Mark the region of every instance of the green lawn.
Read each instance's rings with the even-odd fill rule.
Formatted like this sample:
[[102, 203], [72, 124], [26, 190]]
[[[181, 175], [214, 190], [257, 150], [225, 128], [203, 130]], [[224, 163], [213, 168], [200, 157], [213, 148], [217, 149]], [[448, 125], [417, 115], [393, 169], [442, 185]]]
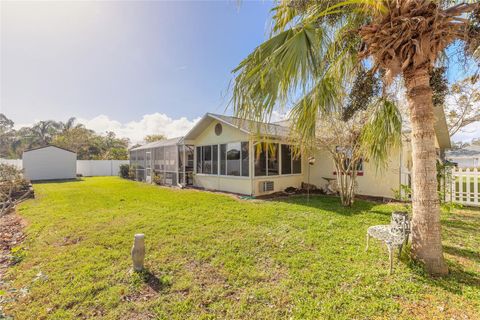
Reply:
[[[269, 202], [238, 200], [229, 196], [197, 191], [174, 190], [113, 178], [89, 178], [76, 182], [35, 184], [37, 199], [22, 204], [18, 213], [28, 222], [27, 239], [16, 253], [20, 262], [8, 273], [9, 287], [17, 290], [18, 301], [7, 303], [3, 311], [17, 319], [77, 319], [93, 317], [111, 319], [378, 319], [478, 319], [480, 312], [480, 210], [460, 210], [443, 216], [444, 243], [451, 274], [443, 279], [432, 280], [404, 254], [401, 262], [395, 259], [395, 273], [389, 277], [387, 270], [388, 260], [385, 246], [373, 240], [369, 252], [364, 252], [367, 226], [388, 223], [393, 206], [358, 201], [353, 209], [343, 209], [335, 197], [314, 196], [309, 204], [304, 197]], [[146, 233], [148, 273], [136, 274], [131, 272], [130, 250], [134, 233]], [[14, 294], [6, 293], [2, 299], [7, 300]]]

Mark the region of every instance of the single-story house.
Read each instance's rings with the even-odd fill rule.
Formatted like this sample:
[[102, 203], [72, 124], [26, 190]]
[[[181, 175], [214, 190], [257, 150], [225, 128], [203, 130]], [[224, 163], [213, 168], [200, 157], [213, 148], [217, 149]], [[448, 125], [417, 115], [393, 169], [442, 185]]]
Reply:
[[446, 152], [446, 159], [454, 163], [461, 168], [476, 168], [480, 167], [480, 146], [476, 145], [472, 145], [461, 149], [453, 150]]
[[76, 174], [77, 154], [73, 151], [52, 145], [48, 145], [46, 146], [40, 147], [24, 151], [22, 158], [22, 165], [24, 172], [26, 178], [33, 181], [37, 180], [53, 180], [76, 179]]
[[[184, 137], [151, 143], [131, 150], [130, 161], [137, 173], [137, 180], [151, 182], [156, 179], [171, 186], [178, 183], [208, 189], [257, 196], [285, 190], [289, 187], [301, 188], [302, 182], [308, 182], [324, 189], [330, 180], [335, 179], [336, 175], [333, 163], [328, 153], [320, 150], [314, 155], [315, 163], [310, 165], [305, 155], [295, 158], [288, 141], [290, 131], [286, 122], [260, 124], [229, 116], [207, 113]], [[393, 198], [395, 190], [400, 189], [400, 184], [409, 184], [411, 163], [411, 147], [407, 138], [401, 150], [391, 151], [388, 162], [388, 169], [381, 171], [372, 162], [364, 162], [357, 178], [357, 194], [389, 198]], [[450, 147], [450, 139], [442, 109], [438, 116], [435, 128], [437, 135], [436, 143], [439, 155], [443, 154], [443, 150]]]

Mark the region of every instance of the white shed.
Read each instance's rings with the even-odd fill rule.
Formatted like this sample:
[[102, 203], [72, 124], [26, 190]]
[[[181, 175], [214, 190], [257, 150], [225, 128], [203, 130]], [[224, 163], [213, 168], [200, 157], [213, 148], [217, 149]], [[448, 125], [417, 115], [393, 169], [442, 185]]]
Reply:
[[28, 150], [23, 153], [22, 160], [26, 178], [30, 180], [51, 180], [72, 179], [76, 179], [76, 168], [77, 154], [72, 151], [51, 145]]

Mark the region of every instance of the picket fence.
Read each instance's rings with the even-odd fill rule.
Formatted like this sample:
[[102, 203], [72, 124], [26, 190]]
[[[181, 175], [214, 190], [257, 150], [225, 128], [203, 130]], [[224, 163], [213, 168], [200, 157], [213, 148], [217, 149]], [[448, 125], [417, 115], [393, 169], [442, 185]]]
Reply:
[[451, 181], [450, 200], [455, 203], [458, 203], [469, 206], [480, 206], [480, 168], [452, 168], [451, 175]]
[[[77, 174], [87, 177], [92, 176], [116, 176], [119, 174], [120, 166], [123, 164], [129, 164], [129, 160], [77, 160]], [[18, 169], [22, 169], [22, 159], [4, 159], [0, 158], [0, 163], [10, 164], [16, 166]]]

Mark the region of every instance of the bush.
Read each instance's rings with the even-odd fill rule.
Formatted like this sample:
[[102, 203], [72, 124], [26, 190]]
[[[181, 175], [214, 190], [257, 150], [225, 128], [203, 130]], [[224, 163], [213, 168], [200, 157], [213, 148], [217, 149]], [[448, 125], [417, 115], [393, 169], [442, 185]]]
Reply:
[[6, 164], [0, 164], [0, 216], [7, 213], [11, 210], [15, 208], [16, 204], [27, 198], [31, 192], [29, 182], [24, 179], [22, 170], [18, 169], [14, 166]]
[[130, 165], [128, 164], [122, 164], [121, 166], [120, 164], [120, 168], [119, 172], [120, 176], [121, 177], [125, 179], [129, 179], [130, 177]]

